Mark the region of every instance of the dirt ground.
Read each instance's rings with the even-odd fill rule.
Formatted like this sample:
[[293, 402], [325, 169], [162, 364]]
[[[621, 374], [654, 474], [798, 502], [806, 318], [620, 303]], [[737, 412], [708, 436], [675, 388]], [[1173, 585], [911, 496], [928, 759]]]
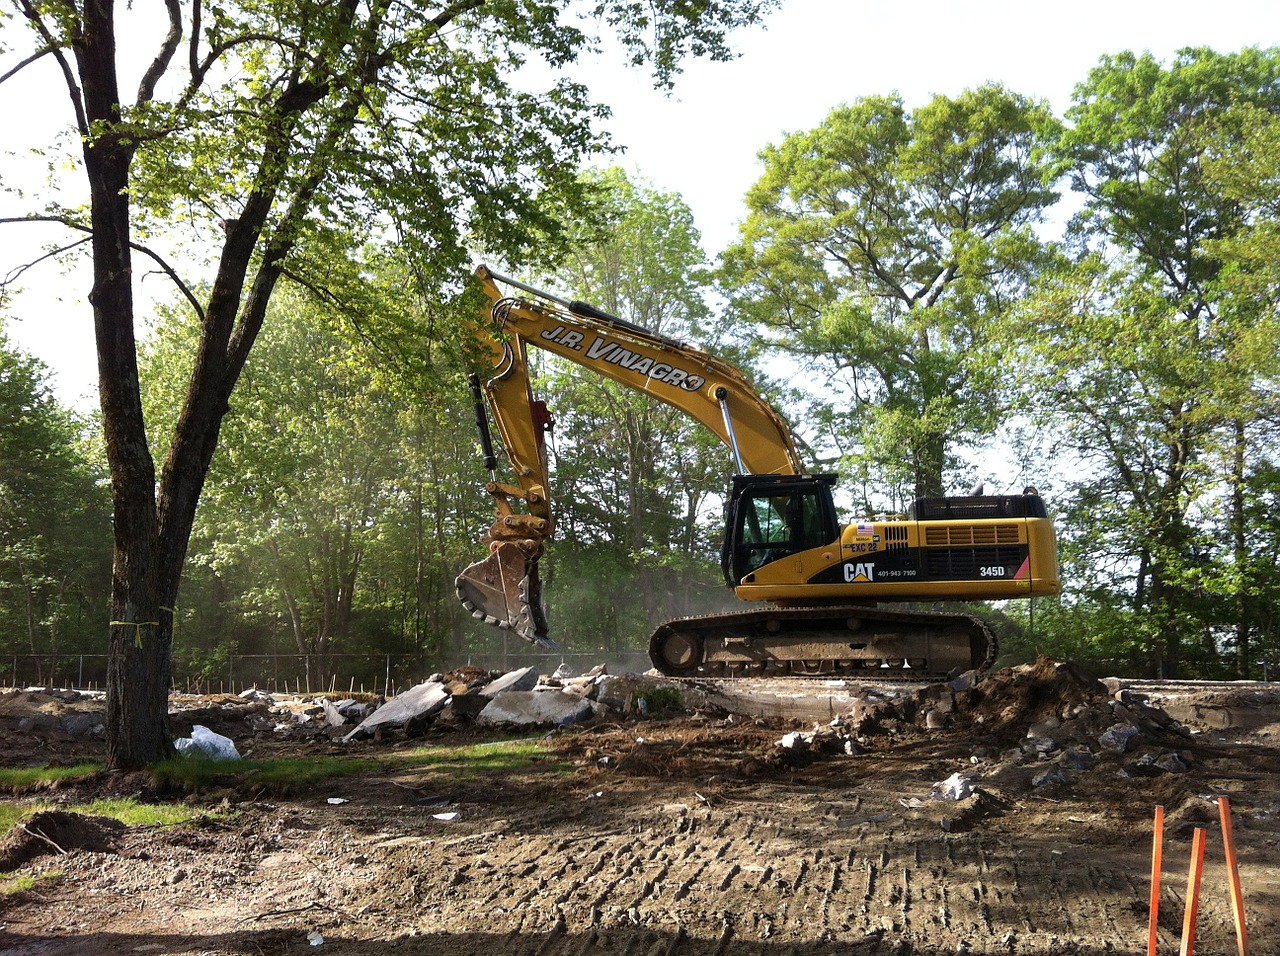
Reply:
[[[321, 730], [289, 735], [254, 729], [240, 700], [179, 701], [189, 728], [192, 713], [255, 756], [353, 754], [378, 758], [377, 769], [285, 797], [235, 782], [188, 799], [220, 810], [199, 823], [131, 828], [99, 818], [45, 811], [0, 842], [0, 871], [32, 878], [32, 886], [0, 897], [0, 951], [9, 955], [353, 953], [663, 956], [670, 954], [1019, 954], [1141, 952], [1146, 947], [1154, 807], [1165, 808], [1159, 951], [1173, 954], [1181, 941], [1193, 830], [1208, 830], [1195, 946], [1205, 956], [1238, 952], [1216, 795], [1230, 800], [1251, 954], [1280, 954], [1280, 693], [1265, 685], [1105, 686], [1070, 666], [1041, 660], [1033, 667], [998, 672], [971, 688], [923, 688], [902, 696], [872, 695], [829, 724], [743, 716], [712, 705], [662, 719], [605, 718], [548, 736], [546, 757], [505, 770], [465, 760], [406, 770], [390, 758], [417, 748], [488, 744], [498, 756], [509, 743], [461, 723], [432, 725], [423, 736], [341, 745]], [[0, 761], [9, 767], [101, 756], [94, 699], [15, 692], [0, 696]], [[87, 783], [12, 798], [59, 806], [112, 794], [182, 802], [183, 795], [159, 794], [141, 775], [101, 774]], [[933, 796], [950, 779], [955, 800]]]

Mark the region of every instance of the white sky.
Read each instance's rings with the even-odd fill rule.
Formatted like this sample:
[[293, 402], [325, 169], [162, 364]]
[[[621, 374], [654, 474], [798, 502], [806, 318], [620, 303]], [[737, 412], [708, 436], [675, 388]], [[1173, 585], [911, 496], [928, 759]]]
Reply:
[[[758, 176], [757, 151], [788, 133], [815, 127], [835, 105], [867, 95], [899, 92], [910, 109], [939, 93], [950, 95], [991, 80], [1019, 93], [1048, 100], [1060, 114], [1069, 103], [1072, 90], [1103, 54], [1124, 50], [1147, 51], [1166, 61], [1183, 46], [1209, 46], [1221, 52], [1280, 44], [1280, 4], [1273, 0], [1163, 0], [1092, 0], [1050, 4], [1024, 0], [787, 0], [764, 29], [740, 32], [734, 41], [741, 58], [731, 63], [689, 63], [669, 96], [651, 90], [643, 75], [609, 62], [593, 62], [577, 73], [614, 112], [607, 129], [627, 150], [618, 162], [662, 190], [678, 192], [692, 210], [710, 256], [731, 244], [744, 213], [743, 195]], [[88, 278], [47, 265], [23, 278], [28, 290], [14, 302], [6, 329], [12, 341], [42, 358], [55, 371], [54, 384], [63, 402], [92, 405], [96, 371], [91, 318], [87, 304]], [[46, 98], [34, 83], [16, 98], [12, 82], [0, 87], [0, 128], [7, 130], [0, 149], [16, 149], [38, 141], [65, 107], [65, 95]], [[30, 226], [0, 226], [0, 275], [24, 260], [41, 241]], [[0, 152], [0, 181], [11, 186], [24, 171], [24, 164]], [[16, 207], [4, 201], [0, 216]]]

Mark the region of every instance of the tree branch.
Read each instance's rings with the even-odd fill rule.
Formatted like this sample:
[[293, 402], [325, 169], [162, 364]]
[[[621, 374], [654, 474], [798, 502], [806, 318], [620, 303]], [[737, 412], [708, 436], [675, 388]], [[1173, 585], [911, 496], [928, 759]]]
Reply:
[[[0, 282], [0, 289], [8, 286], [20, 275], [40, 262], [55, 257], [91, 240], [92, 227], [69, 217], [50, 215], [30, 215], [32, 216], [0, 218], [0, 225], [27, 222], [47, 222], [59, 224], [73, 230], [89, 234], [90, 238], [83, 239], [51, 251], [36, 259], [16, 268]], [[130, 240], [130, 248], [152, 259], [171, 280], [180, 293], [191, 305], [203, 322], [204, 315], [203, 308], [188, 285], [183, 281], [174, 268], [167, 263], [158, 253], [148, 247]]]
[[75, 78], [75, 74], [65, 56], [61, 44], [57, 42], [42, 18], [39, 9], [29, 0], [19, 0], [22, 11], [46, 43], [46, 51], [54, 56], [61, 68], [76, 117], [77, 127], [83, 137], [88, 137], [90, 129], [83, 101], [83, 95]]
[[[0, 290], [6, 289], [11, 285], [24, 273], [42, 262], [59, 256], [91, 240], [88, 238], [83, 238], [73, 243], [50, 250], [43, 255], [13, 268], [7, 275], [0, 279]], [[0, 220], [2, 222], [15, 220]]]
[[46, 46], [20, 62], [10, 70], [0, 76], [0, 84], [14, 76], [27, 66], [54, 52], [54, 48]]
[[165, 5], [169, 15], [169, 29], [160, 49], [141, 80], [137, 97], [137, 104], [141, 105], [153, 99], [156, 85], [166, 70], [181, 41], [182, 33], [181, 12], [179, 0], [165, 0]]

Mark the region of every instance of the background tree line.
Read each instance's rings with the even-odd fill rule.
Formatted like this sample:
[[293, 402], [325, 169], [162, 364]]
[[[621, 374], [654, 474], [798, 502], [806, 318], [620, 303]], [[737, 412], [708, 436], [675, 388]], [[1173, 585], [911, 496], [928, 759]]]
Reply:
[[[908, 109], [896, 96], [868, 96], [835, 108], [821, 125], [766, 146], [738, 243], [710, 263], [683, 202], [613, 170], [585, 174], [575, 186], [592, 204], [569, 228], [554, 266], [507, 269], [670, 336], [690, 340], [742, 366], [785, 407], [815, 464], [840, 473], [852, 516], [899, 511], [917, 494], [960, 493], [981, 479], [1009, 491], [1036, 484], [1058, 516], [1066, 595], [1052, 602], [1004, 607], [1015, 653], [1039, 648], [1129, 673], [1254, 677], [1280, 652], [1276, 357], [1280, 164], [1280, 50], [1194, 51], [1165, 64], [1127, 53], [1105, 58], [1079, 86], [1066, 116], [993, 84]], [[178, 652], [213, 670], [228, 651], [300, 653], [321, 676], [332, 653], [415, 653], [430, 667], [492, 645], [495, 634], [473, 625], [453, 595], [452, 577], [476, 556], [487, 517], [453, 312], [419, 283], [413, 254], [395, 246], [365, 246], [358, 271], [284, 284], [232, 397], [195, 521], [176, 620]], [[556, 419], [553, 449], [559, 534], [544, 569], [555, 635], [566, 647], [605, 652], [641, 647], [657, 620], [733, 604], [716, 568], [720, 496], [731, 468], [727, 452], [671, 409], [550, 359], [540, 362], [540, 387]], [[9, 653], [101, 650], [110, 588], [110, 510], [101, 451], [85, 441], [86, 428], [53, 402], [38, 364], [0, 342], [0, 614]], [[201, 323], [179, 302], [160, 316], [139, 360], [150, 443], [159, 449], [180, 418]]]

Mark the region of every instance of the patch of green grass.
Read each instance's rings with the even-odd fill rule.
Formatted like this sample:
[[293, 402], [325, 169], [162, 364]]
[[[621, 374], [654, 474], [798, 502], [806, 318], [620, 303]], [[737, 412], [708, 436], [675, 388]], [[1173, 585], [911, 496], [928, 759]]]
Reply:
[[15, 823], [31, 813], [46, 809], [51, 809], [51, 805], [46, 803], [10, 802], [0, 802], [0, 836], [8, 833]]
[[145, 804], [131, 798], [101, 798], [86, 804], [69, 805], [65, 809], [69, 812], [113, 818], [130, 826], [165, 826], [188, 822], [193, 819], [207, 815], [206, 810], [175, 804]]
[[255, 785], [277, 794], [290, 794], [304, 791], [325, 780], [368, 773], [379, 768], [378, 761], [364, 758], [327, 757], [225, 760], [220, 761], [201, 755], [186, 755], [169, 759], [153, 766], [150, 771], [157, 788], [196, 793], [222, 786]]
[[396, 762], [407, 766], [449, 771], [471, 776], [486, 774], [508, 774], [527, 770], [536, 765], [557, 760], [544, 740], [540, 738], [532, 740], [525, 738], [516, 740], [495, 741], [455, 747], [424, 747], [396, 758]]
[[374, 756], [334, 756], [216, 761], [202, 755], [185, 755], [156, 764], [150, 771], [155, 785], [162, 790], [198, 793], [224, 788], [259, 790], [281, 796], [305, 793], [327, 780], [366, 775], [393, 770], [434, 770], [470, 778], [479, 776], [512, 774], [545, 764], [546, 769], [557, 771], [562, 765], [543, 740], [523, 738], [459, 746], [426, 746], [412, 751]]
[[146, 804], [131, 798], [100, 798], [89, 802], [57, 805], [45, 801], [35, 802], [0, 802], [0, 835], [8, 833], [16, 823], [38, 812], [56, 809], [77, 814], [109, 817], [131, 826], [158, 826], [182, 823], [207, 815], [207, 810], [176, 804]]
[[102, 771], [102, 764], [90, 762], [84, 762], [72, 766], [56, 767], [0, 768], [0, 788], [6, 789], [12, 792], [22, 792], [45, 787], [63, 782], [87, 779]]
[[25, 874], [16, 876], [10, 876], [6, 874], [0, 874], [0, 896], [9, 896], [32, 891], [40, 887], [55, 885], [61, 881], [64, 875], [61, 870], [52, 870], [34, 875]]

